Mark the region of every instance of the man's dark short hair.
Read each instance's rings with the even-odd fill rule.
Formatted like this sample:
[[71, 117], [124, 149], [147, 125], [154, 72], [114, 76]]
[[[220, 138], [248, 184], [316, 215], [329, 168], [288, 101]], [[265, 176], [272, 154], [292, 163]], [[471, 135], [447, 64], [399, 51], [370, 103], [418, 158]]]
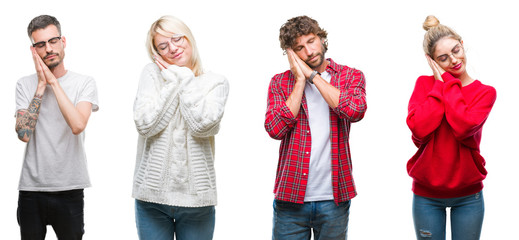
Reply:
[[31, 38], [32, 33], [37, 30], [46, 28], [47, 26], [52, 25], [56, 26], [57, 29], [61, 37], [61, 27], [59, 22], [55, 17], [48, 15], [42, 15], [35, 17], [29, 24], [27, 30], [29, 38], [30, 36]]
[[320, 28], [317, 21], [307, 16], [300, 16], [289, 19], [285, 24], [281, 25], [279, 38], [280, 42], [280, 47], [284, 50], [293, 47], [296, 42], [296, 39], [301, 36], [307, 35], [312, 33], [318, 36], [323, 42], [324, 47], [326, 52], [328, 43], [327, 40], [327, 33], [324, 29]]

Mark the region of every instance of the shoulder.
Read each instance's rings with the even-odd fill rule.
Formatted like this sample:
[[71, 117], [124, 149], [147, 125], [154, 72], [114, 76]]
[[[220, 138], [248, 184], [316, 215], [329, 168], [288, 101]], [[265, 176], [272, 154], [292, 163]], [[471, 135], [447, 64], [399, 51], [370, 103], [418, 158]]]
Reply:
[[144, 67], [143, 69], [146, 70], [159, 70], [159, 67], [157, 66], [158, 65], [152, 62], [149, 63], [147, 63]]
[[496, 92], [496, 89], [492, 86], [484, 84], [478, 80], [475, 80], [474, 83], [475, 84], [479, 87], [478, 88], [482, 89], [486, 91]]
[[65, 76], [62, 77], [73, 79], [76, 81], [80, 81], [88, 83], [93, 82], [95, 82], [94, 78], [91, 76], [77, 73], [73, 71], [68, 70]]
[[416, 85], [433, 85], [435, 83], [436, 79], [432, 76], [422, 75], [423, 76], [419, 76], [416, 81]]
[[274, 75], [271, 80], [271, 84], [280, 84], [284, 82], [286, 83], [289, 81], [295, 80], [294, 79], [294, 77], [291, 71], [289, 70], [286, 71], [281, 73], [279, 73]]
[[335, 62], [330, 58], [328, 59], [329, 63], [329, 68], [338, 73], [346, 77], [360, 77], [364, 78], [364, 73], [360, 70], [352, 67], [346, 66], [348, 65], [339, 64]]
[[194, 77], [200, 80], [199, 81], [207, 82], [217, 84], [228, 84], [227, 78], [223, 75], [217, 73], [211, 72], [213, 71], [208, 71], [197, 77]]
[[148, 82], [150, 78], [151, 79], [154, 79], [159, 80], [157, 79], [162, 79], [161, 75], [161, 71], [159, 67], [154, 63], [147, 63], [143, 68], [141, 72], [140, 78], [141, 82], [143, 81]]
[[155, 64], [155, 63], [151, 62], [147, 64], [146, 64], [143, 69], [143, 72], [150, 72], [159, 73], [160, 71], [159, 67]]
[[496, 90], [493, 86], [482, 84], [479, 80], [475, 80], [469, 87], [474, 87], [476, 90], [477, 91], [483, 94], [488, 95], [491, 97], [495, 99], [497, 94]]
[[22, 85], [26, 86], [32, 83], [32, 84], [36, 84], [37, 82], [37, 77], [35, 73], [33, 74], [21, 77], [17, 82], [17, 85]]

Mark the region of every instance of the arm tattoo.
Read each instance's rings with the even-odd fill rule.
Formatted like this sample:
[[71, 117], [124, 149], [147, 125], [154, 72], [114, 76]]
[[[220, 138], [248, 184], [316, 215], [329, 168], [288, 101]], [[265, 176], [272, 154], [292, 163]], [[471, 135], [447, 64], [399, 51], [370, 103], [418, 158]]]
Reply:
[[30, 104], [28, 109], [23, 109], [19, 110], [16, 114], [16, 130], [18, 134], [18, 139], [22, 139], [25, 137], [30, 137], [34, 131], [37, 121], [42, 100], [42, 95], [35, 95]]

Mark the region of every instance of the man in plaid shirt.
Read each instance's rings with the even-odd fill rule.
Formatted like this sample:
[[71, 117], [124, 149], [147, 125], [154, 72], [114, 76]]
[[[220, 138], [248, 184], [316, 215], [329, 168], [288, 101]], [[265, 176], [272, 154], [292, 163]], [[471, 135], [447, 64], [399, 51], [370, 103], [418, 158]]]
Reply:
[[361, 71], [336, 63], [331, 59], [325, 59], [324, 55], [327, 50], [327, 32], [321, 28], [316, 21], [306, 16], [300, 16], [288, 20], [280, 29], [280, 45], [287, 55], [291, 69], [272, 77], [268, 94], [268, 104], [265, 122], [265, 129], [272, 138], [281, 140], [280, 153], [274, 190], [275, 196], [274, 206], [273, 239], [309, 239], [313, 228], [314, 239], [346, 239], [350, 201], [356, 194], [352, 173], [352, 167], [348, 141], [351, 122], [361, 121], [367, 108], [365, 93], [365, 79]]

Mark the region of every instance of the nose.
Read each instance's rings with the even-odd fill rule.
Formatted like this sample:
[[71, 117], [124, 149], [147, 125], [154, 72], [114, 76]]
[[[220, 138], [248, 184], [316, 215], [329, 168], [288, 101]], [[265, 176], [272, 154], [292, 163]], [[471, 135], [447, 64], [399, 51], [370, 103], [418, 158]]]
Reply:
[[53, 50], [51, 46], [50, 47], [51, 44], [46, 42], [45, 45], [45, 49], [47, 53], [53, 52], [51, 51]]
[[178, 50], [178, 47], [174, 45], [170, 40], [168, 43], [169, 49], [169, 50], [174, 53], [175, 52]]
[[305, 45], [304, 50], [305, 53], [308, 57], [312, 56], [312, 52], [310, 48], [306, 46]]
[[458, 62], [458, 58], [454, 56], [455, 55], [451, 53], [450, 55], [449, 53], [449, 57], [451, 61], [451, 63], [456, 64]]

